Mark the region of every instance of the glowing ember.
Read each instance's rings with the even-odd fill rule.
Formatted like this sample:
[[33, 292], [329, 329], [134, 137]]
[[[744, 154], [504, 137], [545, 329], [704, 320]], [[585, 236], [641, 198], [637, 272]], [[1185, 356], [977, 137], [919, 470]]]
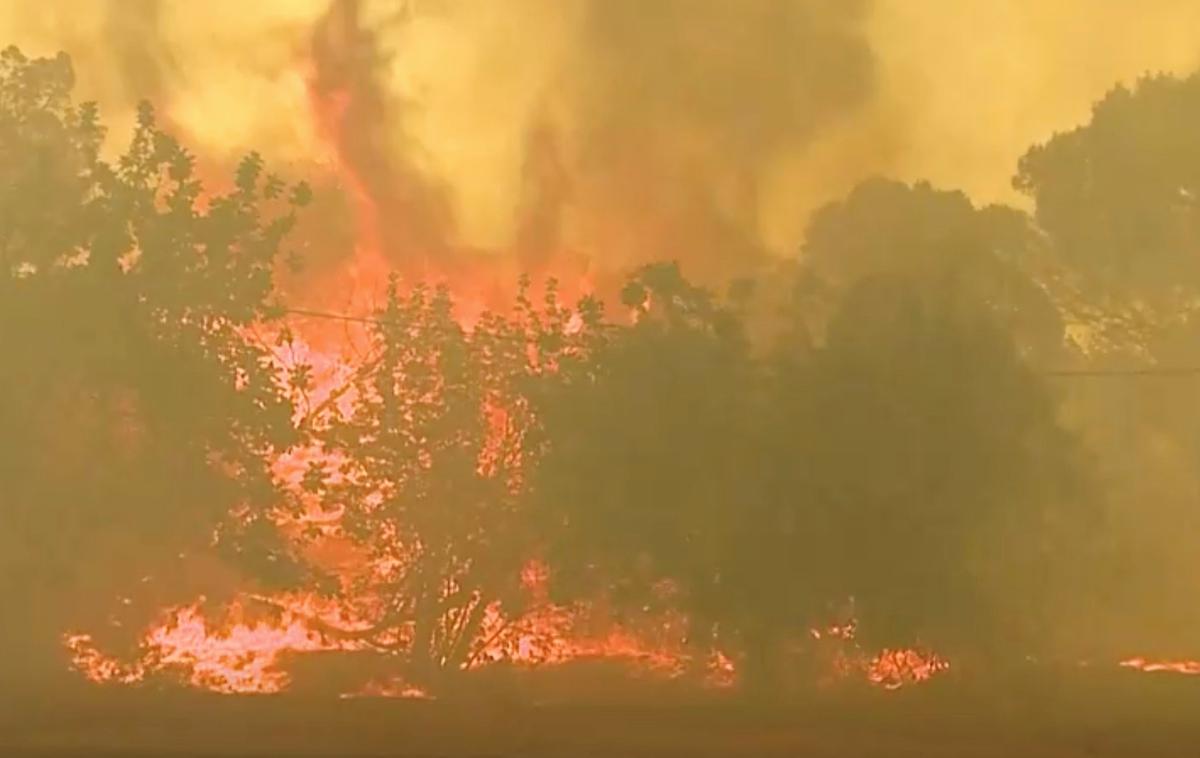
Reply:
[[342, 699], [369, 697], [407, 699], [434, 699], [433, 695], [418, 687], [406, 683], [398, 679], [372, 681], [356, 692], [346, 693], [338, 696]]
[[907, 684], [913, 684], [925, 681], [950, 668], [949, 662], [935, 654], [911, 649], [885, 650], [878, 654], [866, 667], [867, 677], [870, 682], [890, 690], [897, 689]]
[[1193, 660], [1171, 661], [1153, 661], [1139, 656], [1121, 661], [1120, 666], [1144, 672], [1166, 672], [1187, 675], [1200, 675], [1200, 661]]
[[129, 666], [114, 658], [104, 655], [96, 647], [90, 634], [68, 634], [63, 636], [63, 642], [71, 657], [71, 668], [80, 673], [90, 681], [99, 684], [120, 684], [131, 685], [142, 681], [145, 677], [145, 668], [139, 661]]

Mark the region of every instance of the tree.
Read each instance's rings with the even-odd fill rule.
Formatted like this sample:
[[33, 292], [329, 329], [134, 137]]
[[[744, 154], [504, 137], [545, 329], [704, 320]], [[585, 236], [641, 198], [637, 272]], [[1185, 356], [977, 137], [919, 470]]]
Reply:
[[[486, 314], [468, 333], [455, 319], [448, 289], [417, 286], [404, 296], [395, 280], [373, 331], [373, 352], [351, 386], [354, 407], [345, 415], [332, 411], [320, 436], [333, 459], [342, 461], [337, 471], [314, 470], [310, 485], [329, 507], [344, 506], [343, 529], [367, 554], [367, 567], [343, 588], [349, 601], [372, 601], [371, 627], [358, 636], [375, 646], [410, 656], [410, 673], [425, 686], [447, 686], [449, 676], [467, 665], [478, 648], [482, 626], [490, 611], [520, 614], [522, 601], [521, 570], [535, 550], [521, 504], [531, 453], [525, 444], [529, 410], [518, 389], [531, 370], [529, 337], [522, 322]], [[547, 312], [552, 318], [561, 312], [550, 298]]]
[[[156, 560], [211, 540], [213, 526], [232, 509], [260, 504], [271, 497], [265, 457], [291, 440], [290, 407], [270, 368], [268, 351], [245, 338], [246, 327], [272, 317], [272, 273], [297, 207], [305, 203], [307, 191], [264, 175], [261, 161], [253, 154], [240, 164], [230, 191], [207, 193], [195, 173], [191, 156], [156, 126], [151, 108], [143, 105], [129, 148], [112, 164], [101, 156], [105, 134], [94, 105], [72, 103], [73, 72], [68, 58], [29, 59], [12, 47], [0, 53], [0, 353], [0, 474], [6, 527], [0, 537], [0, 588], [10, 609], [3, 635], [48, 654], [82, 597], [111, 598], [122, 579], [135, 581]], [[46, 664], [41, 655], [29, 655], [30, 666]]]
[[1007, 332], [952, 279], [882, 275], [862, 281], [848, 292], [830, 324], [825, 347], [785, 369], [772, 403], [776, 445], [793, 438], [794, 456], [802, 462], [781, 489], [803, 491], [834, 557], [826, 566], [838, 594], [853, 598], [864, 639], [882, 646], [930, 645], [945, 654], [1019, 657], [1036, 648], [1051, 619], [1044, 594], [1049, 570], [1080, 524], [1080, 471], [1073, 441], [1057, 424], [1054, 401], [1043, 381], [1023, 362]]
[[1056, 253], [1066, 265], [1092, 285], [1126, 300], [1139, 298], [1155, 304], [1171, 304], [1163, 299], [1193, 293], [1200, 282], [1200, 262], [1194, 254], [1200, 238], [1200, 145], [1195, 138], [1194, 126], [1200, 119], [1200, 74], [1181, 79], [1163, 75], [1143, 78], [1131, 89], [1119, 85], [1093, 107], [1091, 122], [1032, 147], [1021, 159], [1013, 185], [1036, 201], [1036, 220], [1052, 239]]
[[[1089, 121], [1033, 147], [1021, 158], [1013, 184], [1036, 202], [1036, 220], [1045, 231], [1060, 276], [1046, 282], [1072, 323], [1088, 367], [1125, 368], [1132, 366], [1190, 367], [1200, 360], [1196, 307], [1200, 276], [1200, 144], [1195, 137], [1200, 118], [1200, 75], [1181, 77], [1165, 75], [1145, 76], [1131, 86], [1117, 86], [1094, 105]], [[1106, 573], [1092, 583], [1093, 604], [1088, 635], [1108, 650], [1147, 645], [1167, 650], [1184, 648], [1198, 620], [1190, 580], [1200, 525], [1195, 506], [1196, 476], [1194, 462], [1200, 451], [1195, 381], [1185, 375], [1073, 382], [1067, 404], [1107, 483], [1103, 504], [1109, 515], [1100, 565]]]
[[685, 280], [676, 266], [662, 263], [639, 270], [623, 291], [623, 303], [634, 313], [633, 325], [604, 324], [595, 328], [584, 349], [543, 382], [532, 399], [537, 431], [546, 448], [531, 476], [531, 493], [546, 543], [556, 589], [573, 597], [605, 597], [627, 613], [654, 606], [680, 608], [691, 614], [692, 638], [701, 652], [713, 641], [712, 630], [718, 625], [723, 643], [764, 650], [785, 617], [793, 632], [805, 614], [790, 601], [805, 579], [796, 580], [795, 559], [805, 555], [794, 542], [782, 543], [789, 515], [765, 508], [759, 435], [760, 397], [756, 367], [736, 312]]
[[[1041, 278], [1052, 255], [1046, 238], [1022, 212], [1000, 206], [976, 209], [964, 194], [873, 179], [816, 213], [805, 242], [798, 309], [820, 308], [816, 339], [803, 344], [785, 343], [774, 358], [773, 437], [796, 436], [800, 466], [784, 467], [781, 490], [804, 489], [824, 543], [834, 546], [828, 571], [836, 579], [826, 591], [853, 598], [865, 640], [892, 647], [923, 643], [952, 654], [1014, 659], [1049, 644], [1048, 594], [1063, 568], [1081, 557], [1078, 538], [1095, 519], [1085, 508], [1086, 476], [1077, 441], [1059, 426], [1057, 400], [1035, 368], [1062, 365], [1068, 357], [1059, 305]], [[1003, 640], [1016, 649], [1008, 652], [997, 649]]]
[[902, 647], [923, 643], [953, 657], [1017, 658], [1037, 648], [1050, 619], [1047, 576], [1082, 520], [1080, 467], [1073, 440], [1058, 426], [1053, 396], [1021, 355], [999, 312], [961, 279], [963, 268], [935, 260], [859, 276], [839, 293], [820, 344], [785, 344], [757, 352], [743, 339], [737, 312], [687, 283], [672, 265], [645, 268], [624, 290], [635, 324], [607, 327], [578, 361], [549, 378], [532, 406], [546, 449], [533, 473], [531, 493], [547, 532], [556, 579], [577, 593], [605, 594], [629, 610], [667, 601], [691, 614], [696, 642], [710, 641], [709, 629], [719, 629], [720, 641], [741, 653], [740, 669], [749, 691], [775, 689], [779, 649], [828, 623], [852, 599], [867, 644]]
[[1060, 357], [1064, 328], [1055, 302], [1048, 297], [1036, 275], [1046, 255], [1044, 239], [1024, 213], [1004, 206], [974, 207], [963, 193], [938, 190], [925, 183], [910, 185], [876, 178], [858, 185], [845, 200], [828, 204], [816, 213], [808, 230], [802, 256], [801, 294], [808, 296], [807, 308], [823, 302], [824, 321], [854, 284], [875, 276], [896, 274], [918, 279], [954, 277], [955, 285], [964, 291], [960, 302], [985, 307], [1016, 338], [1018, 348], [1031, 359], [1047, 363]]

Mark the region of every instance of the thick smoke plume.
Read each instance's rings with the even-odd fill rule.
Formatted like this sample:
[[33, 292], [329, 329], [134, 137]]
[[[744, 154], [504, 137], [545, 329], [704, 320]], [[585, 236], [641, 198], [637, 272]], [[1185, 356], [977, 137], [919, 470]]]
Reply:
[[1135, 7], [1075, 0], [1053, 4], [873, 1], [761, 0], [746, 1], [523, 0], [501, 3], [442, 0], [268, 0], [257, 3], [111, 0], [93, 3], [13, 3], [0, 10], [5, 38], [36, 54], [64, 49], [74, 57], [83, 95], [99, 99], [119, 139], [139, 97], [149, 97], [205, 160], [230, 161], [247, 149], [259, 149], [277, 166], [310, 179], [322, 190], [307, 239], [308, 282], [328, 293], [330, 276], [371, 250], [375, 268], [396, 268], [407, 275], [479, 279], [509, 279], [520, 271], [600, 278], [648, 260], [677, 258], [693, 276], [715, 281], [798, 250], [810, 212], [874, 173], [965, 188], [979, 200], [1012, 200], [1007, 180], [1023, 147], [1087, 116], [1087, 108], [1112, 82], [1152, 70], [1184, 71], [1195, 61], [1199, 11], [1191, 3], [1163, 0]]

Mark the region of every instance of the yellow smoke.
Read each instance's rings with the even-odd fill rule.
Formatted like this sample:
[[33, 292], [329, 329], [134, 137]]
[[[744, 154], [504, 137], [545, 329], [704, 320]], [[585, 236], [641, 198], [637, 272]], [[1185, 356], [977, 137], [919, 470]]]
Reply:
[[300, 174], [335, 160], [313, 121], [307, 89], [314, 31], [335, 4], [351, 5], [376, 47], [369, 78], [391, 110], [384, 124], [386, 139], [372, 141], [381, 166], [402, 166], [429, 179], [418, 185], [450, 206], [454, 222], [447, 245], [508, 252], [523, 244], [562, 248], [623, 265], [652, 257], [676, 256], [718, 273], [767, 253], [796, 252], [810, 211], [874, 173], [962, 188], [981, 201], [1017, 201], [1008, 184], [1017, 158], [1029, 144], [1085, 121], [1091, 103], [1115, 83], [1151, 71], [1189, 72], [1200, 53], [1200, 5], [1192, 1], [1006, 0], [747, 0], [740, 2], [661, 0], [360, 0], [94, 0], [0, 3], [0, 39], [38, 55], [64, 49], [74, 57], [82, 96], [97, 99], [120, 138], [140, 97], [150, 97], [199, 154], [220, 162], [253, 148]]

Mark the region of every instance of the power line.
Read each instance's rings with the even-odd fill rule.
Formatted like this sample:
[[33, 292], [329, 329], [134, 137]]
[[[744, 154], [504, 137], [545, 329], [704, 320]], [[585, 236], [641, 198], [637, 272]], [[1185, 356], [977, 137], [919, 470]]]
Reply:
[[315, 318], [347, 322], [380, 325], [385, 325], [390, 322], [375, 318], [319, 311], [315, 310], [294, 308], [282, 308], [282, 312], [286, 314]]
[[[1200, 366], [1174, 366], [1170, 367], [1152, 367], [1117, 369], [1057, 369], [1041, 370], [1036, 373], [1051, 378], [1092, 378], [1151, 377], [1183, 377], [1200, 376]], [[289, 315], [372, 325], [387, 325], [392, 322], [383, 319], [310, 309], [294, 308], [283, 308], [282, 312]]]

